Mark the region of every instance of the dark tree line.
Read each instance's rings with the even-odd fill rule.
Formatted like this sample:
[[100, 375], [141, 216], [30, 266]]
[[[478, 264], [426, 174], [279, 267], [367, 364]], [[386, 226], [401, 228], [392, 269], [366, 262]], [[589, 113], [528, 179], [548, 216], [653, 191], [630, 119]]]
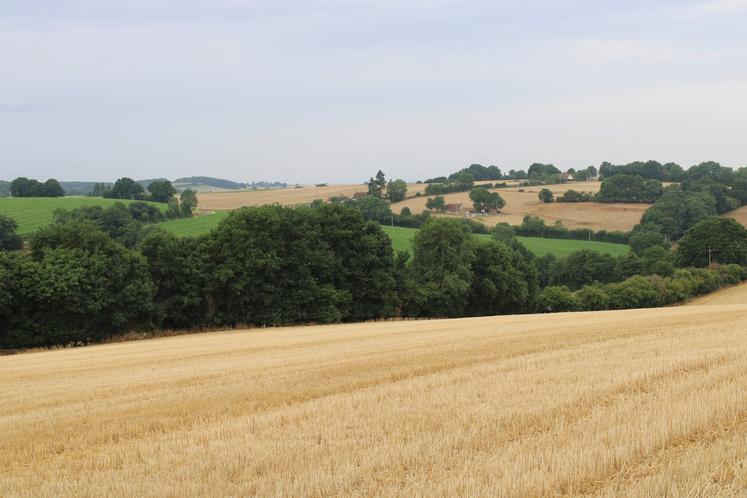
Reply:
[[424, 193], [426, 196], [439, 195], [455, 192], [468, 191], [472, 189], [475, 181], [471, 173], [467, 172], [463, 172], [453, 178], [451, 178], [442, 183], [429, 183], [426, 187]]
[[746, 279], [745, 269], [738, 265], [726, 265], [713, 270], [698, 268], [690, 268], [678, 269], [670, 276], [663, 277], [657, 274], [648, 276], [636, 275], [621, 282], [602, 284], [597, 283], [585, 286], [576, 291], [562, 285], [556, 285], [545, 287], [539, 297], [539, 309], [543, 312], [594, 311], [616, 309], [650, 308], [675, 304], [700, 295], [712, 292], [724, 286], [733, 285]]
[[[427, 213], [416, 215], [403, 209], [399, 215], [392, 214], [389, 202], [378, 197], [293, 208], [274, 206], [243, 208], [234, 212], [211, 233], [199, 238], [176, 238], [153, 225], [164, 216], [148, 203], [117, 204], [109, 208], [89, 207], [55, 213], [54, 224], [30, 237], [28, 251], [21, 251], [14, 221], [0, 217], [0, 349], [95, 342], [130, 330], [357, 321], [393, 317], [451, 317], [514, 313], [631, 308], [670, 304], [747, 278], [747, 230], [733, 220], [717, 218], [718, 202], [712, 190], [724, 188], [725, 196], [738, 199], [741, 173], [707, 164], [684, 181], [682, 189], [670, 189], [649, 210], [629, 237], [632, 252], [619, 257], [583, 250], [564, 258], [532, 256], [515, 238], [516, 234], [617, 241], [628, 240], [627, 234], [570, 230], [528, 216], [520, 227], [496, 226], [489, 240], [472, 237], [488, 229], [469, 220], [434, 219]], [[413, 255], [393, 254], [391, 242], [378, 225], [395, 219], [400, 226], [423, 226], [414, 239]], [[680, 239], [676, 250], [671, 249], [672, 233]]]
[[479, 181], [500, 180], [504, 178], [499, 168], [493, 165], [485, 167], [485, 166], [478, 164], [473, 164], [468, 167], [449, 175], [448, 180], [456, 180], [464, 173], [471, 175], [474, 181]]
[[0, 349], [97, 341], [124, 331], [171, 327], [190, 328], [216, 325], [229, 326], [240, 324], [269, 325], [316, 322], [358, 321], [395, 315], [396, 311], [396, 263], [389, 239], [375, 222], [365, 222], [357, 210], [339, 204], [292, 209], [275, 206], [238, 209], [209, 235], [198, 238], [177, 238], [154, 228], [131, 240], [128, 236], [133, 222], [124, 223], [124, 212], [60, 214], [55, 224], [36, 233], [30, 240], [30, 251], [0, 252]]
[[600, 165], [599, 171], [600, 175], [603, 179], [607, 179], [619, 174], [634, 176], [639, 176], [645, 179], [651, 179], [663, 182], [680, 182], [684, 177], [685, 172], [682, 167], [675, 163], [671, 163], [662, 164], [656, 161], [638, 161], [622, 165], [614, 165], [606, 161]]
[[43, 183], [33, 179], [29, 179], [25, 177], [18, 177], [11, 182], [9, 190], [12, 197], [62, 197], [66, 194], [64, 190], [56, 179], [49, 179]]
[[[84, 210], [58, 214], [54, 224], [31, 237], [29, 251], [1, 251], [0, 261], [0, 349], [95, 342], [131, 330], [358, 321], [391, 317], [452, 317], [547, 311], [653, 306], [671, 303], [746, 278], [742, 264], [747, 264], [747, 231], [731, 220], [707, 219], [687, 231], [676, 252], [657, 238], [638, 234], [631, 242], [635, 251], [617, 258], [592, 251], [580, 251], [565, 258], [535, 257], [516, 241], [511, 227], [496, 226], [490, 239], [474, 238], [471, 225], [455, 219], [428, 219], [415, 237], [412, 259], [406, 253], [393, 254], [391, 242], [378, 223], [366, 221], [358, 210], [344, 204], [316, 204], [310, 207], [288, 208], [277, 206], [243, 208], [232, 213], [214, 232], [200, 238], [179, 238], [156, 229], [140, 230], [133, 228], [137, 211], [119, 206], [110, 211]], [[702, 265], [703, 243], [707, 242], [720, 269], [712, 270], [683, 268]]]
[[661, 181], [654, 179], [647, 179], [641, 176], [625, 174], [617, 174], [603, 180], [600, 187], [600, 190], [595, 197], [598, 202], [645, 203], [653, 203], [663, 195], [664, 190]]
[[122, 205], [102, 211], [86, 209], [58, 214], [54, 224], [30, 237], [30, 251], [3, 251], [0, 255], [0, 349], [91, 342], [131, 330], [246, 325], [269, 325], [358, 321], [397, 316], [458, 316], [532, 311], [540, 288], [532, 255], [517, 243], [494, 240], [479, 241], [472, 237], [468, 226], [456, 220], [430, 220], [417, 235], [411, 263], [406, 254], [394, 255], [390, 240], [377, 223], [365, 221], [359, 211], [343, 204], [326, 204], [310, 207], [288, 208], [277, 206], [243, 208], [234, 212], [210, 234], [199, 238], [178, 238], [157, 229], [139, 230], [129, 209]]
[[524, 180], [528, 178], [528, 173], [524, 170], [515, 170], [511, 169], [507, 174], [503, 174], [497, 166], [492, 165], [487, 167], [480, 164], [471, 164], [470, 166], [455, 172], [447, 176], [441, 176], [428, 179], [423, 182], [429, 184], [436, 183], [443, 184], [447, 184], [454, 181], [459, 181], [463, 183], [467, 176], [473, 181], [511, 180]]

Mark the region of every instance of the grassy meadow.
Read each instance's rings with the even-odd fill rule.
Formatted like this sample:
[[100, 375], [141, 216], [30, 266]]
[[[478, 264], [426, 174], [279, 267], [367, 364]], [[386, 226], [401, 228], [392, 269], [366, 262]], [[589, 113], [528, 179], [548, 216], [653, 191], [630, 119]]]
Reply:
[[229, 215], [231, 211], [217, 211], [212, 213], [195, 216], [191, 218], [172, 219], [158, 224], [159, 227], [177, 236], [197, 236], [207, 234]]
[[[624, 254], [629, 251], [629, 245], [603, 242], [536, 238], [532, 237], [517, 237], [527, 249], [539, 256], [550, 253], [560, 257], [582, 249], [594, 250], [611, 254], [616, 256]], [[216, 226], [228, 215], [228, 211], [218, 211], [211, 214], [203, 215], [188, 219], [169, 220], [160, 224], [160, 227], [178, 236], [195, 236], [207, 233]], [[393, 248], [397, 251], [411, 251], [411, 243], [418, 229], [399, 227], [394, 227], [383, 225], [383, 229], [392, 240]], [[474, 235], [478, 237], [489, 237], [489, 235]]]
[[[568, 255], [576, 251], [584, 249], [593, 250], [617, 256], [624, 254], [630, 250], [629, 245], [604, 242], [527, 237], [516, 237], [529, 251], [539, 256], [551, 253], [559, 257]], [[417, 229], [399, 227], [383, 226], [384, 230], [392, 240], [394, 249], [401, 251], [411, 251], [412, 240], [415, 236]], [[490, 235], [478, 234], [474, 237], [489, 239]]]
[[[69, 210], [86, 206], [101, 206], [105, 208], [118, 202], [129, 203], [134, 201], [115, 199], [106, 199], [98, 197], [68, 196], [70, 197], [48, 198], [0, 198], [0, 214], [8, 216], [16, 221], [18, 225], [17, 233], [22, 236], [27, 236], [40, 229], [52, 223], [54, 211], [58, 209]], [[159, 203], [148, 203], [156, 206], [164, 212], [167, 204]]]
[[109, 496], [496, 496], [519, 497], [560, 496], [629, 497], [673, 496], [743, 496], [747, 485], [747, 340], [747, 287], [741, 286], [741, 303], [620, 311], [372, 323], [218, 332], [0, 357], [0, 432], [0, 489], [6, 497]]

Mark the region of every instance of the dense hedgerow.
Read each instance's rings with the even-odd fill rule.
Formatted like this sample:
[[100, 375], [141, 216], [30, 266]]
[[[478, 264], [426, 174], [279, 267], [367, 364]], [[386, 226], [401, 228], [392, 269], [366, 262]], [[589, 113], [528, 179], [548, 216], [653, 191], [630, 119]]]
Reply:
[[[655, 232], [636, 236], [633, 251], [621, 257], [583, 250], [566, 257], [535, 257], [516, 240], [514, 228], [500, 225], [492, 230], [492, 238], [474, 238], [477, 226], [463, 220], [426, 217], [413, 242], [413, 255], [393, 252], [391, 242], [378, 223], [366, 220], [360, 209], [350, 205], [316, 203], [312, 206], [292, 208], [278, 206], [248, 207], [233, 211], [212, 233], [198, 238], [177, 238], [143, 222], [156, 214], [140, 206], [58, 213], [54, 224], [31, 237], [27, 251], [0, 251], [0, 349], [88, 343], [133, 330], [186, 329], [223, 326], [345, 322], [397, 317], [454, 317], [554, 311], [602, 310], [661, 306], [675, 303], [746, 279], [747, 272], [737, 263], [747, 242], [747, 232], [733, 228], [730, 222], [707, 220], [687, 231], [681, 243], [682, 255], [668, 247]], [[701, 253], [701, 243], [707, 239], [717, 250], [713, 259], [722, 265], [716, 268], [681, 268], [691, 262], [687, 255]]]
[[620, 282], [603, 285], [587, 285], [575, 292], [564, 286], [550, 286], [545, 288], [540, 295], [541, 311], [596, 311], [610, 309], [624, 309], [657, 307], [675, 304], [716, 290], [725, 286], [733, 285], [747, 279], [747, 268], [734, 264], [730, 264], [713, 269], [691, 268], [675, 270], [672, 276], [664, 277], [657, 275], [642, 276], [637, 275]]

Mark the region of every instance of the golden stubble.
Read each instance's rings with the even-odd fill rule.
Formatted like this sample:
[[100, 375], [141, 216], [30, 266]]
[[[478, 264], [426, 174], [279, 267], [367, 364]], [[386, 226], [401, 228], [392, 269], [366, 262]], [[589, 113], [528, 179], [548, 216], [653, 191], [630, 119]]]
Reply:
[[716, 304], [662, 309], [377, 323], [222, 332], [0, 357], [0, 496], [745, 496], [747, 484], [747, 304]]

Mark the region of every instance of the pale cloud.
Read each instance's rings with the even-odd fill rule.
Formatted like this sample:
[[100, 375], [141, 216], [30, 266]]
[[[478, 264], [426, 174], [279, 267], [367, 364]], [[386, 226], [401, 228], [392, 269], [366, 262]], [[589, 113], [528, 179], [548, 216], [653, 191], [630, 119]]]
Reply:
[[642, 158], [674, 159], [686, 166], [707, 158], [741, 165], [746, 151], [740, 140], [747, 76], [744, 2], [557, 2], [419, 1], [330, 0], [296, 1], [184, 0], [69, 1], [9, 0], [0, 10], [0, 178], [27, 175], [106, 180], [125, 174], [137, 177], [209, 174], [237, 179], [279, 179], [289, 181], [357, 181], [368, 177], [374, 167], [411, 180], [443, 173], [475, 161], [518, 169], [536, 161], [552, 161], [565, 166]]
[[686, 5], [682, 10], [682, 15], [686, 17], [695, 18], [703, 16], [724, 16], [747, 13], [747, 0], [710, 0], [696, 3], [692, 5]]

